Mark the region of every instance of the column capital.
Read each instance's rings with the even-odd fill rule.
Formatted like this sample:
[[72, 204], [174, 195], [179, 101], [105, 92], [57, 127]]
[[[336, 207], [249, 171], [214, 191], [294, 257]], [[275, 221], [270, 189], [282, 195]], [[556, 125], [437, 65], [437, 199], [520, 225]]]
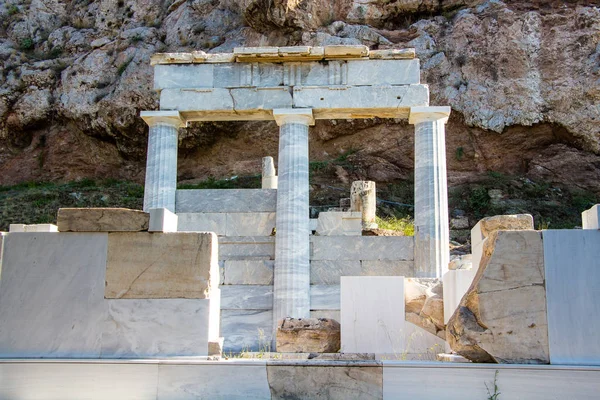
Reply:
[[422, 122], [431, 121], [437, 121], [441, 120], [446, 123], [450, 114], [451, 110], [450, 106], [420, 106], [418, 107], [411, 107], [409, 117], [409, 124], [414, 124]]
[[298, 123], [305, 124], [311, 126], [315, 124], [315, 121], [313, 116], [312, 109], [308, 108], [293, 108], [289, 109], [273, 109], [273, 116], [278, 126], [288, 123]]
[[183, 119], [178, 111], [140, 111], [140, 117], [151, 127], [160, 123], [172, 125], [178, 128], [187, 126], [187, 122]]

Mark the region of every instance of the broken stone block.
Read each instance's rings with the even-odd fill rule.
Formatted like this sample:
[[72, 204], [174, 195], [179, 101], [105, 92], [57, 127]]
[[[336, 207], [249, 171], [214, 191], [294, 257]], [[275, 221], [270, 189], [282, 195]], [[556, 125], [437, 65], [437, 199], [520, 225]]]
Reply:
[[286, 318], [279, 321], [276, 336], [276, 347], [278, 352], [322, 353], [334, 353], [339, 351], [341, 343], [340, 330], [340, 324], [336, 321], [332, 319], [322, 318], [304, 318], [300, 319], [290, 318]]
[[484, 218], [478, 222], [478, 224], [471, 230], [472, 242], [472, 246], [475, 246], [487, 237], [493, 232], [500, 230], [534, 230], [533, 217], [529, 214], [517, 214], [515, 215], [501, 215]]
[[405, 278], [405, 320], [424, 329], [433, 334], [445, 339], [444, 309], [443, 302], [443, 285], [442, 281], [436, 278]]
[[482, 262], [472, 284], [447, 324], [447, 339], [453, 351], [474, 362], [486, 362], [540, 364], [549, 362], [548, 330], [546, 312], [545, 278], [542, 239], [541, 231], [497, 231], [490, 234], [484, 244]]
[[99, 232], [140, 231], [148, 230], [150, 217], [149, 214], [142, 211], [123, 208], [61, 208], [58, 210], [57, 223], [59, 232]]
[[223, 349], [224, 337], [219, 337], [218, 340], [214, 341], [209, 341], [208, 344], [208, 356], [212, 356], [221, 357]]

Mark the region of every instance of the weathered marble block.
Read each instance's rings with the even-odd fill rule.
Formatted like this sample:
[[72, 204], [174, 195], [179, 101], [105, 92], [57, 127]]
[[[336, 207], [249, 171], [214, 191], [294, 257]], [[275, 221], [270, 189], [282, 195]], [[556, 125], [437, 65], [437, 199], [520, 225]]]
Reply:
[[199, 190], [176, 190], [176, 213], [220, 213], [263, 212], [276, 212], [276, 202], [277, 190], [273, 189], [201, 189]]
[[360, 236], [362, 232], [362, 220], [360, 212], [320, 212], [318, 218], [316, 232], [317, 235], [324, 236]]
[[224, 353], [247, 351], [271, 351], [273, 323], [273, 314], [272, 310], [221, 310], [221, 334], [224, 338]]
[[178, 213], [178, 225], [177, 230], [180, 232], [213, 232], [220, 236], [226, 235], [227, 229], [226, 221], [227, 215], [226, 213]]
[[225, 285], [273, 285], [273, 280], [274, 260], [224, 260], [223, 283]]
[[217, 236], [213, 233], [203, 233], [180, 232], [176, 233], [109, 233], [108, 238], [108, 252], [106, 268], [106, 277], [105, 298], [149, 299], [154, 298], [211, 298], [211, 289], [217, 289], [219, 281]]
[[178, 232], [178, 216], [172, 212], [165, 208], [156, 208], [154, 209], [149, 209], [148, 212], [150, 215], [150, 221], [148, 231], [151, 232]]
[[258, 310], [272, 309], [273, 303], [273, 286], [257, 285], [225, 285], [221, 287], [221, 310], [233, 309]]
[[318, 319], [314, 318], [304, 318], [300, 319], [292, 318], [284, 318], [278, 322], [276, 334], [276, 352], [283, 352], [308, 353], [335, 353], [339, 351], [340, 347], [340, 323], [334, 320], [322, 318]]
[[600, 205], [597, 204], [589, 209], [582, 212], [582, 225], [583, 229], [600, 229]]
[[58, 227], [53, 224], [33, 224], [29, 225], [21, 224], [9, 224], [9, 232], [31, 232], [29, 233], [37, 232], [41, 233], [42, 232], [58, 232]]
[[245, 236], [241, 237], [219, 237], [219, 260], [273, 260], [275, 255], [275, 236]]
[[414, 259], [413, 249], [414, 239], [412, 236], [391, 236], [385, 237], [363, 236], [341, 236], [337, 237], [327, 236], [312, 236], [311, 241], [312, 247], [311, 260], [405, 260], [409, 261]]
[[58, 231], [63, 232], [98, 232], [141, 231], [148, 230], [150, 217], [148, 213], [142, 211], [123, 208], [61, 208], [58, 210], [57, 221]]
[[274, 232], [276, 215], [272, 212], [259, 213], [254, 212], [252, 213], [227, 213], [226, 222], [226, 236], [269, 236]]
[[522, 363], [549, 363], [548, 334], [544, 264], [544, 254], [541, 231], [530, 231], [498, 231], [490, 233], [485, 243], [481, 265], [472, 283], [447, 325], [447, 339], [453, 351], [475, 362]]
[[0, 357], [12, 358], [29, 357], [80, 357], [99, 358], [101, 353], [101, 338], [107, 311], [103, 298], [104, 288], [104, 272], [106, 263], [107, 233], [12, 233], [4, 236], [4, 252], [2, 256], [2, 278], [0, 282]]
[[330, 365], [315, 365], [316, 361], [307, 361], [299, 362], [294, 365], [286, 365], [285, 361], [272, 361], [267, 363], [267, 373], [272, 399], [292, 399], [301, 398], [322, 400], [363, 399], [381, 400], [383, 396], [383, 368], [380, 362], [369, 361], [350, 361], [346, 364], [340, 362]]
[[337, 261], [333, 260], [313, 260], [311, 263], [311, 279], [310, 283], [314, 285], [339, 285], [341, 276], [352, 276], [361, 275], [361, 262], [358, 260]]

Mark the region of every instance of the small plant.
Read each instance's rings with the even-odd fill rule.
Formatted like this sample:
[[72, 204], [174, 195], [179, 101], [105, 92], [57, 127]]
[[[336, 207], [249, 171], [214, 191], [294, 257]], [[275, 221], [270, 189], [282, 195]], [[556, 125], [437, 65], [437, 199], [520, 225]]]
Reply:
[[123, 74], [129, 65], [131, 63], [132, 59], [128, 59], [128, 60], [122, 63], [117, 69], [117, 73], [120, 77]]
[[463, 147], [458, 147], [455, 152], [455, 156], [456, 160], [461, 161], [463, 159], [464, 155], [464, 151]]
[[12, 4], [8, 7], [8, 15], [11, 16], [19, 13], [20, 11], [18, 7], [16, 5]]
[[19, 48], [22, 50], [29, 50], [33, 49], [34, 45], [33, 40], [30, 38], [26, 38], [22, 40], [21, 40]]
[[143, 36], [141, 34], [137, 34], [131, 38], [131, 40], [134, 44], [135, 43], [143, 41]]
[[499, 388], [497, 382], [498, 378], [499, 370], [496, 370], [495, 372], [493, 384], [493, 393], [490, 389], [487, 384], [488, 383], [484, 383], [487, 391], [488, 396], [487, 400], [497, 400], [501, 392], [499, 392]]
[[379, 228], [384, 229], [397, 231], [401, 232], [406, 236], [414, 236], [414, 221], [409, 217], [390, 217], [384, 218], [376, 217], [376, 222]]

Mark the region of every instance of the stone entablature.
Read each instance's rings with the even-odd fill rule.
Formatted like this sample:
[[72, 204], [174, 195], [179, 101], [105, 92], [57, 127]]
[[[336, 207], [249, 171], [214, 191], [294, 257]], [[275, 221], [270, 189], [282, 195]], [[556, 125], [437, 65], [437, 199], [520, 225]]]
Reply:
[[411, 107], [429, 105], [428, 86], [420, 84], [419, 60], [414, 57], [414, 49], [370, 51], [364, 46], [301, 47], [240, 48], [229, 54], [181, 53], [158, 54], [153, 56], [154, 74], [154, 89], [160, 92], [160, 110], [180, 111], [183, 121], [250, 120], [273, 120], [273, 109], [311, 108], [314, 119], [349, 118], [408, 118]]

